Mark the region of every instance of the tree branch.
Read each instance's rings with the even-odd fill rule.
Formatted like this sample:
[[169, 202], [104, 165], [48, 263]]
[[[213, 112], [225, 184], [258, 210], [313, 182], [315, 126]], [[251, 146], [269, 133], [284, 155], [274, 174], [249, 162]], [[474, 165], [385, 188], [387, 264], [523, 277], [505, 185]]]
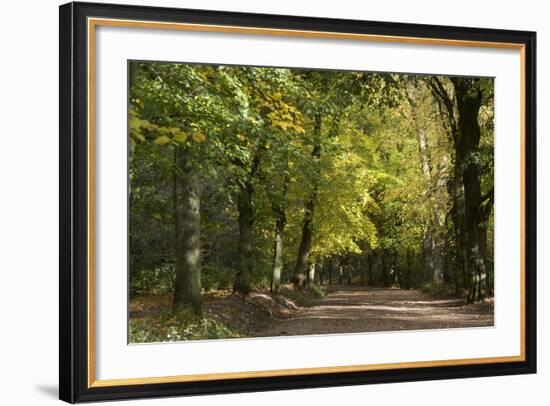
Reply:
[[449, 95], [440, 79], [438, 77], [434, 76], [427, 81], [428, 85], [432, 91], [434, 95], [445, 107], [450, 126], [453, 139], [456, 143], [457, 126], [456, 119], [454, 113], [454, 104], [452, 99], [450, 95]]

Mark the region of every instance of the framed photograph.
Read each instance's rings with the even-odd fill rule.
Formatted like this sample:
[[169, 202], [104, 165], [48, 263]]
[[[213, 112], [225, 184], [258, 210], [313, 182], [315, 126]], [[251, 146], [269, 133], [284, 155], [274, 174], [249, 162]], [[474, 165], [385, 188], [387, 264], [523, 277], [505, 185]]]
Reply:
[[69, 3], [60, 7], [60, 397], [67, 402], [301, 388], [532, 373], [536, 372], [536, 295], [535, 32], [83, 3]]

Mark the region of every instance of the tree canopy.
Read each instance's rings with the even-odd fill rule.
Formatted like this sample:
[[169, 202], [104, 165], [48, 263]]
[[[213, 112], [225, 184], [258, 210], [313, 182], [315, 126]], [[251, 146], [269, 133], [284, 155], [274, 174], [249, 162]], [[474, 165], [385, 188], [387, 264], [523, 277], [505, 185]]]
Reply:
[[130, 223], [130, 294], [143, 291], [174, 291], [174, 307], [189, 306], [200, 315], [202, 291], [225, 288], [244, 295], [257, 288], [277, 292], [281, 283], [294, 283], [297, 288], [334, 282], [336, 276], [352, 283], [409, 288], [430, 285], [450, 287], [457, 295], [465, 291], [470, 302], [483, 300], [492, 293], [493, 153], [493, 79], [400, 74], [144, 62], [131, 62], [129, 95]]

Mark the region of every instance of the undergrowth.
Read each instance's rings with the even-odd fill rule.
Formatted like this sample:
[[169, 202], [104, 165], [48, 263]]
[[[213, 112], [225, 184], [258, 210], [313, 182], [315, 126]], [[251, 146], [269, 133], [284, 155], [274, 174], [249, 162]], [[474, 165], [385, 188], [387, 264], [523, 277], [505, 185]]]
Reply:
[[323, 299], [326, 295], [326, 289], [322, 286], [317, 285], [313, 285], [307, 286], [302, 289], [298, 289], [290, 285], [286, 285], [281, 287], [279, 294], [287, 297], [295, 302], [300, 305], [308, 305], [311, 300]]
[[326, 295], [326, 290], [324, 287], [317, 285], [310, 285], [305, 288], [304, 293], [308, 296], [313, 299], [321, 299], [325, 297]]
[[132, 319], [129, 322], [129, 338], [131, 343], [142, 343], [195, 340], [200, 339], [213, 339], [236, 338], [241, 337], [238, 333], [232, 331], [222, 323], [214, 319], [206, 317], [202, 318], [196, 316], [190, 311], [185, 308], [176, 312], [166, 311], [162, 312], [158, 316]]

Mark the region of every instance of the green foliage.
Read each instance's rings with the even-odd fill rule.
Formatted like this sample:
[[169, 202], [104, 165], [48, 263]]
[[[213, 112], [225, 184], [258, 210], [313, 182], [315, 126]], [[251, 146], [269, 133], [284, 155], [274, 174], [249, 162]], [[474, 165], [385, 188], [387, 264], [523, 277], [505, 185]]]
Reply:
[[182, 309], [175, 313], [166, 311], [155, 317], [139, 318], [131, 318], [129, 325], [129, 339], [131, 343], [142, 343], [191, 340], [202, 339], [217, 339], [238, 338], [239, 334], [235, 333], [218, 321], [209, 317], [202, 318], [198, 318], [190, 310]]
[[163, 294], [172, 291], [174, 280], [174, 271], [172, 266], [158, 266], [160, 267], [143, 269], [138, 268], [132, 273], [132, 277], [130, 279], [130, 292], [133, 294], [145, 292], [155, 294]]
[[202, 267], [201, 283], [204, 290], [229, 289], [231, 288], [235, 277], [235, 270], [224, 266], [217, 266], [208, 264]]

